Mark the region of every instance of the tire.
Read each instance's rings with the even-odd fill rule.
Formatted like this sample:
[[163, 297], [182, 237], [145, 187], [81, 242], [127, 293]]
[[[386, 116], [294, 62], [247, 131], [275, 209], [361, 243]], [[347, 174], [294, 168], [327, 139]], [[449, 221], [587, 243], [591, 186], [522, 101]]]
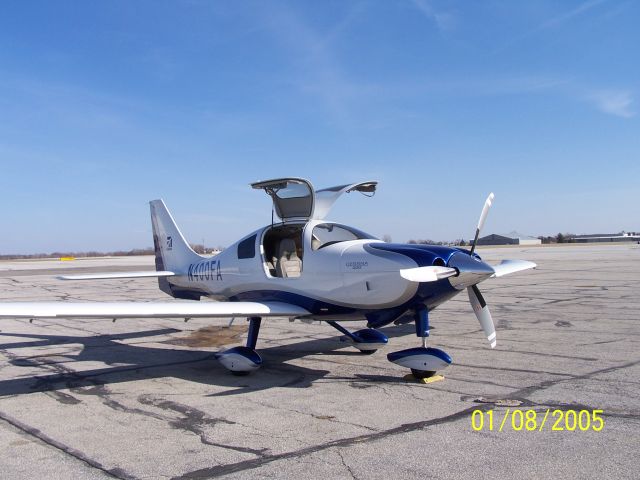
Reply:
[[360, 350], [360, 353], [364, 355], [369, 355], [374, 354], [377, 350], [375, 349], [373, 350]]
[[434, 371], [427, 371], [423, 370], [411, 369], [412, 374], [415, 378], [420, 379], [428, 378], [433, 376], [437, 373]]

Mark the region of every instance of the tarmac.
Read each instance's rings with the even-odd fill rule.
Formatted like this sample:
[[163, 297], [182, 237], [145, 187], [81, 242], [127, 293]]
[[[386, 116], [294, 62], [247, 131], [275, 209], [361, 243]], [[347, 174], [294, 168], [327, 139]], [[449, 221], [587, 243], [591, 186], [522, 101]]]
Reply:
[[[480, 285], [497, 327], [498, 347], [489, 349], [464, 292], [432, 312], [429, 345], [443, 349], [454, 358], [442, 381], [425, 384], [404, 380], [407, 371], [385, 360], [388, 352], [420, 345], [412, 324], [382, 328], [390, 338], [390, 346], [372, 355], [363, 355], [340, 341], [338, 333], [327, 325], [270, 319], [263, 324], [257, 346], [265, 365], [248, 377], [231, 376], [213, 357], [218, 350], [243, 343], [247, 322], [238, 318], [232, 326], [221, 320], [66, 320], [0, 320], [0, 470], [3, 478], [238, 478], [341, 478], [372, 479], [405, 478], [637, 478], [640, 465], [640, 248], [637, 244], [540, 247], [482, 248], [478, 253], [491, 264], [508, 257], [538, 262], [538, 269], [487, 281]], [[60, 261], [52, 260], [0, 262], [0, 301], [63, 300], [167, 300], [154, 279], [65, 282], [53, 278], [60, 273], [153, 269], [152, 257]], [[525, 423], [529, 411], [536, 411], [536, 420]]]

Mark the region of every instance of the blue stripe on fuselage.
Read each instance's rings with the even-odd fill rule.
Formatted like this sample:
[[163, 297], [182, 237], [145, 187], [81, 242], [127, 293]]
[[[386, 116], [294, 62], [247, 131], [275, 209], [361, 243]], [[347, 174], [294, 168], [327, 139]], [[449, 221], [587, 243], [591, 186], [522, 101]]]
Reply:
[[365, 248], [369, 253], [376, 254], [375, 250], [381, 250], [401, 254], [412, 259], [421, 267], [434, 265], [434, 259], [439, 258], [447, 265], [452, 255], [463, 250], [460, 249], [436, 245], [406, 244], [378, 243], [377, 242], [366, 245]]

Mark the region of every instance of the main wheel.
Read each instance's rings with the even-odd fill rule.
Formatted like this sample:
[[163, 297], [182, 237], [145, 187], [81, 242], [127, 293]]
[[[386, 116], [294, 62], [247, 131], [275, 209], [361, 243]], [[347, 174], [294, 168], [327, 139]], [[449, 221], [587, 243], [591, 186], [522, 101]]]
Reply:
[[365, 355], [370, 355], [376, 352], [377, 350], [378, 349], [374, 349], [372, 350], [359, 350], [360, 352], [361, 353]]
[[437, 373], [434, 371], [429, 371], [413, 369], [412, 367], [411, 371], [413, 376], [418, 379], [422, 379], [431, 377], [435, 375]]

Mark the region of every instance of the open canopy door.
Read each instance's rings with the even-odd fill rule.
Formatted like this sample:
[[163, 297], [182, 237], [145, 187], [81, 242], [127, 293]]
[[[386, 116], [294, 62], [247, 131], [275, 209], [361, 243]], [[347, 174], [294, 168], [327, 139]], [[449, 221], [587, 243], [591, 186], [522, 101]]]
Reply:
[[366, 182], [363, 182], [326, 188], [321, 190], [318, 190], [315, 195], [315, 208], [313, 218], [318, 219], [324, 219], [331, 209], [338, 198], [344, 193], [349, 193], [353, 191], [357, 191], [369, 196], [375, 194], [377, 183], [376, 181], [370, 181]]
[[272, 197], [276, 213], [281, 220], [304, 219], [308, 219], [312, 217], [314, 209], [314, 190], [312, 184], [306, 180], [297, 178], [284, 178], [264, 181], [251, 184], [254, 189], [262, 189]]
[[315, 191], [310, 182], [304, 179], [296, 178], [283, 178], [257, 182], [250, 185], [255, 189], [262, 189], [272, 197], [276, 213], [283, 221], [292, 220], [324, 219], [338, 198], [344, 193], [355, 191], [371, 196], [376, 192], [377, 181], [362, 182], [337, 186]]

